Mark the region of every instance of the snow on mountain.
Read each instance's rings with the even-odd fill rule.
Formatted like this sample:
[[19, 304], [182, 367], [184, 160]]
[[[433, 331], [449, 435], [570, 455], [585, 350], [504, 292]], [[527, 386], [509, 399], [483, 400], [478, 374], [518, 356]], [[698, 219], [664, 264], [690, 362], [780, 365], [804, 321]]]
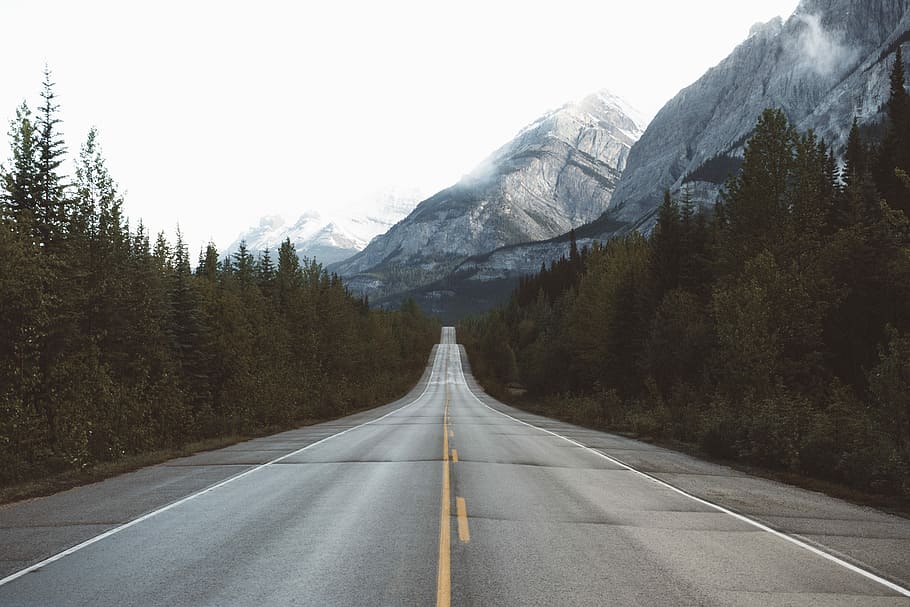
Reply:
[[341, 261], [364, 249], [374, 237], [386, 231], [403, 218], [412, 210], [422, 195], [418, 190], [411, 188], [387, 188], [352, 201], [326, 214], [311, 210], [303, 213], [292, 223], [277, 215], [263, 216], [258, 225], [242, 233], [226, 249], [228, 254], [235, 252], [243, 240], [250, 251], [256, 252], [268, 249], [275, 250], [288, 237], [294, 245], [299, 256], [314, 258], [325, 266]]

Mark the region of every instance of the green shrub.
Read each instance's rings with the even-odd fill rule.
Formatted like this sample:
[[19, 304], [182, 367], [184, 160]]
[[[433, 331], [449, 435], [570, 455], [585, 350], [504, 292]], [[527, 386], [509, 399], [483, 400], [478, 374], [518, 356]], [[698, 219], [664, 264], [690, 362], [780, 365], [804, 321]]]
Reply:
[[700, 437], [699, 444], [702, 450], [709, 456], [724, 459], [735, 459], [738, 455], [737, 446], [742, 439], [743, 428], [741, 422], [735, 419], [730, 410], [729, 405], [722, 401], [715, 399], [700, 417]]
[[740, 447], [740, 454], [744, 459], [769, 468], [792, 470], [798, 469], [802, 433], [804, 433], [806, 412], [810, 409], [809, 403], [802, 399], [785, 394], [781, 394], [760, 399], [744, 398], [746, 434], [745, 439]]

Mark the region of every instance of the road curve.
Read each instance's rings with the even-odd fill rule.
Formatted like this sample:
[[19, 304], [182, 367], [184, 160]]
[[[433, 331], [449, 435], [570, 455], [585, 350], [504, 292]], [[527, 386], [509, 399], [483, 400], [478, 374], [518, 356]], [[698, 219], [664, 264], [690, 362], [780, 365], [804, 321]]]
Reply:
[[489, 398], [474, 382], [452, 328], [445, 328], [421, 382], [406, 398], [376, 410], [186, 458], [53, 496], [0, 507], [0, 602], [1, 606], [247, 605], [910, 605], [910, 521], [739, 473], [663, 449], [519, 412]]

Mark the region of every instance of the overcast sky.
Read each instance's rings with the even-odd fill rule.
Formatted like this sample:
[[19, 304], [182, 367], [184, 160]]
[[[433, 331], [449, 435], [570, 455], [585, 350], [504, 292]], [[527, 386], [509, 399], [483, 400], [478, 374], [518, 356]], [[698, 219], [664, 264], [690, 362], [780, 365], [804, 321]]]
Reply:
[[[210, 238], [222, 248], [266, 213], [294, 218], [307, 209], [326, 212], [388, 186], [420, 187], [427, 195], [454, 182], [541, 113], [602, 88], [610, 89], [650, 118], [676, 93], [721, 60], [747, 36], [751, 24], [794, 12], [798, 0], [737, 1], [569, 0], [506, 2], [491, 0], [398, 0], [293, 2], [253, 1], [114, 2], [2, 0], [0, 116], [7, 125], [23, 98], [36, 107], [44, 63], [51, 67], [62, 112], [64, 136], [71, 153], [76, 153], [90, 126], [95, 125], [111, 172], [126, 194], [126, 214], [172, 236], [179, 222], [193, 254]], [[0, 156], [6, 164], [8, 143]]]

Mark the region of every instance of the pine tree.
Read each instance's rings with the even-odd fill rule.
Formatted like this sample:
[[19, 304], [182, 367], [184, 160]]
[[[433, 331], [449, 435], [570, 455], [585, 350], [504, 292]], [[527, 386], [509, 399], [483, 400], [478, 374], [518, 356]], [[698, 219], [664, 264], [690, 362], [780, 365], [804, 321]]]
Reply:
[[296, 296], [299, 296], [299, 291], [304, 283], [299, 258], [289, 238], [280, 245], [278, 253], [278, 265], [276, 275], [276, 286], [280, 304], [284, 307], [288, 306]]
[[271, 297], [275, 281], [276, 269], [271, 257], [270, 249], [266, 248], [265, 250], [260, 252], [260, 254], [257, 265], [257, 283], [260, 288], [267, 297]]
[[237, 278], [242, 288], [246, 288], [252, 285], [254, 281], [254, 258], [248, 249], [245, 241], [241, 241], [237, 251], [233, 255], [233, 271]]
[[831, 222], [834, 227], [845, 227], [858, 223], [870, 225], [879, 220], [881, 213], [879, 196], [872, 173], [873, 168], [870, 148], [862, 141], [856, 119], [854, 117], [845, 152], [845, 162], [842, 174], [843, 186], [840, 193], [835, 196], [835, 204], [833, 205]]
[[784, 235], [784, 230], [792, 201], [791, 192], [797, 135], [782, 110], [766, 109], [758, 121], [754, 134], [746, 145], [744, 160], [740, 174], [728, 181], [723, 197], [727, 223], [724, 261], [728, 271], [740, 269], [748, 259], [774, 244]]
[[658, 219], [649, 243], [651, 248], [651, 266], [656, 291], [654, 299], [659, 300], [665, 293], [679, 286], [680, 262], [682, 253], [681, 224], [678, 204], [672, 200], [669, 191], [665, 191], [663, 202], [658, 211]]
[[30, 226], [34, 220], [39, 196], [37, 187], [38, 163], [38, 154], [35, 127], [31, 119], [31, 111], [24, 101], [16, 110], [16, 117], [11, 123], [9, 134], [11, 143], [11, 169], [2, 171], [2, 182], [3, 192], [0, 216], [12, 218], [20, 222], [27, 222]]
[[900, 209], [910, 216], [910, 191], [904, 186], [895, 169], [910, 173], [910, 100], [905, 85], [905, 69], [900, 45], [898, 46], [890, 77], [890, 95], [887, 105], [888, 122], [886, 135], [879, 149], [876, 175], [875, 175], [879, 190], [892, 208]]
[[168, 276], [173, 269], [172, 254], [171, 247], [163, 231], [157, 234], [155, 245], [152, 254], [156, 268], [162, 276]]
[[192, 279], [189, 256], [181, 231], [178, 226], [177, 238], [173, 251], [173, 269], [170, 275], [170, 289], [171, 315], [169, 321], [168, 332], [172, 339], [181, 375], [181, 387], [192, 406], [198, 423], [206, 424], [212, 397], [209, 380], [211, 349], [209, 339], [209, 325], [202, 309], [199, 296]]
[[794, 161], [790, 187], [788, 208], [790, 217], [784, 226], [789, 232], [784, 243], [794, 256], [804, 251], [813, 256], [821, 245], [823, 233], [830, 214], [833, 194], [826, 168], [827, 154], [825, 144], [817, 140], [814, 133], [810, 130], [796, 139]]
[[217, 278], [219, 258], [217, 249], [214, 243], [209, 242], [206, 247], [204, 253], [201, 253], [199, 263], [197, 267], [197, 275], [214, 284]]
[[860, 135], [857, 119], [854, 117], [844, 153], [844, 165], [840, 175], [841, 187], [834, 193], [829, 223], [834, 230], [846, 227], [872, 215], [873, 209], [863, 209], [856, 202], [860, 200], [860, 193], [864, 187], [864, 183], [872, 180], [869, 171], [869, 152]]
[[690, 227], [686, 234], [686, 251], [680, 267], [680, 284], [682, 288], [706, 298], [710, 290], [712, 261], [711, 254], [711, 236], [706, 213], [702, 208], [695, 215]]
[[10, 218], [0, 216], [0, 338], [0, 464], [0, 483], [22, 480], [28, 475], [29, 467], [47, 456], [49, 439], [40, 396], [43, 379], [41, 360], [41, 352], [47, 328], [47, 309], [43, 286], [44, 259], [29, 230], [24, 229]]
[[[900, 44], [895, 51], [895, 58], [890, 76], [890, 94], [887, 106], [890, 125], [898, 139], [897, 144], [906, 143], [907, 124], [910, 119], [910, 100], [906, 88], [905, 65], [902, 58], [902, 52]], [[905, 160], [906, 151], [897, 149], [901, 156], [898, 160]]]
[[834, 196], [839, 192], [841, 180], [840, 177], [840, 171], [834, 151], [826, 142], [822, 141], [821, 145], [824, 158], [824, 179], [823, 190], [826, 196], [833, 200]]
[[570, 255], [569, 259], [573, 265], [577, 265], [580, 261], [580, 257], [578, 248], [577, 243], [576, 233], [574, 227], [570, 231]]
[[697, 204], [693, 201], [690, 184], [686, 183], [683, 190], [683, 198], [679, 205], [679, 259], [678, 263], [679, 271], [679, 278], [677, 282], [677, 287], [690, 290], [696, 280], [694, 266], [697, 247], [695, 229], [695, 219]]
[[77, 228], [85, 224], [91, 237], [95, 243], [97, 254], [97, 262], [109, 270], [116, 272], [117, 268], [112, 266], [113, 262], [125, 263], [130, 247], [129, 231], [123, 216], [123, 200], [118, 191], [117, 186], [106, 166], [98, 139], [97, 129], [91, 128], [85, 143], [81, 148], [76, 172], [75, 193], [69, 221], [77, 223]]
[[58, 171], [63, 161], [66, 149], [58, 128], [61, 121], [58, 117], [59, 105], [57, 105], [49, 68], [45, 67], [41, 93], [42, 103], [39, 108], [36, 124], [38, 169], [36, 183], [38, 195], [36, 218], [36, 225], [42, 243], [48, 245], [61, 236], [66, 218], [65, 199], [65, 186], [62, 178]]

